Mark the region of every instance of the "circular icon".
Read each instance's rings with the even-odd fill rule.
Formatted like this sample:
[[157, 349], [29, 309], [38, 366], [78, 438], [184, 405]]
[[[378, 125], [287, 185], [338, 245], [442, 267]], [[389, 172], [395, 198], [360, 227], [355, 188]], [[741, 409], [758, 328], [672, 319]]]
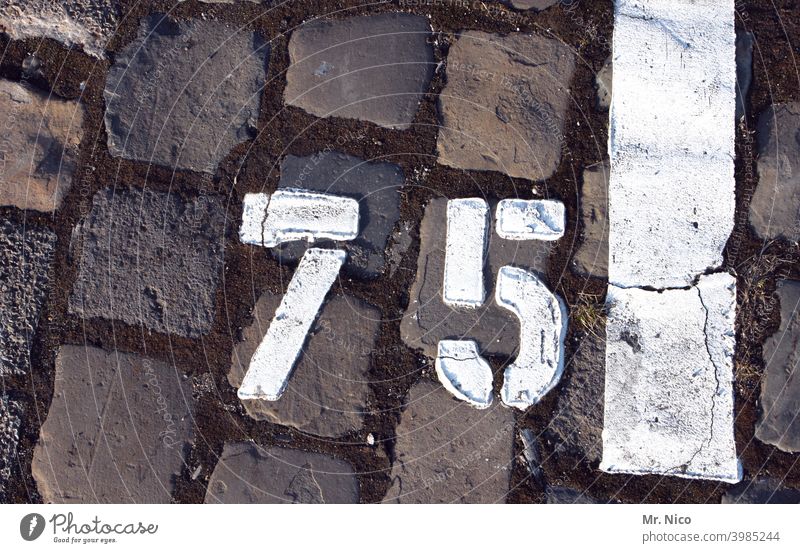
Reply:
[[20, 533], [22, 538], [27, 541], [33, 541], [40, 537], [45, 528], [45, 518], [40, 514], [34, 512], [23, 517], [20, 523]]

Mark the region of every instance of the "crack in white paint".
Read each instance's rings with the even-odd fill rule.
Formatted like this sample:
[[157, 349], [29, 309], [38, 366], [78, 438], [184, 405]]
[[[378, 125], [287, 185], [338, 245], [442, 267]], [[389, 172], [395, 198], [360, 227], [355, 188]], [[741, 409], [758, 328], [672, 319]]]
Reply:
[[252, 357], [248, 368], [237, 394], [240, 399], [261, 399], [275, 401], [282, 395], [294, 366], [301, 352], [310, 328], [317, 316], [324, 300], [345, 261], [346, 255], [345, 251], [309, 248], [303, 256], [276, 311], [265, 336]]
[[478, 197], [448, 200], [447, 209], [447, 228], [443, 288], [443, 302], [449, 306], [475, 308], [481, 306], [485, 300], [483, 268], [488, 235], [489, 217], [489, 208], [486, 202]]
[[531, 240], [554, 241], [564, 236], [565, 229], [565, 208], [563, 202], [552, 200], [533, 200], [507, 199], [499, 202], [496, 209], [496, 232], [502, 238], [510, 240]]
[[452, 395], [479, 409], [486, 409], [492, 404], [492, 371], [490, 365], [480, 356], [476, 342], [469, 340], [441, 340], [438, 344], [438, 350], [435, 367], [438, 378], [443, 385]]
[[611, 106], [609, 208], [609, 272], [605, 404], [602, 471], [638, 474], [660, 474], [735, 482], [741, 478], [733, 435], [733, 357], [735, 342], [735, 279], [726, 273], [704, 274], [722, 265], [724, 248], [734, 224], [735, 41], [733, 0], [617, 0], [613, 51], [614, 83]]
[[496, 288], [496, 303], [513, 312], [520, 321], [520, 350], [514, 362], [506, 368], [501, 396], [503, 404], [523, 410], [536, 403], [558, 383], [563, 372], [564, 362], [564, 341], [567, 325], [567, 312], [563, 301], [555, 295], [531, 272], [511, 266], [504, 266], [499, 270]]
[[650, 473], [736, 482], [740, 479], [740, 468], [736, 456], [733, 429], [733, 362], [735, 342], [736, 282], [727, 272], [700, 277], [697, 286], [687, 290], [649, 291], [609, 286], [606, 365], [605, 410], [601, 471], [641, 474]]
[[272, 194], [261, 193], [245, 195], [240, 238], [243, 243], [273, 247], [285, 242], [304, 240], [311, 242], [321, 239], [344, 241], [355, 239], [359, 228], [359, 205], [356, 199], [336, 195], [296, 189], [282, 189]]

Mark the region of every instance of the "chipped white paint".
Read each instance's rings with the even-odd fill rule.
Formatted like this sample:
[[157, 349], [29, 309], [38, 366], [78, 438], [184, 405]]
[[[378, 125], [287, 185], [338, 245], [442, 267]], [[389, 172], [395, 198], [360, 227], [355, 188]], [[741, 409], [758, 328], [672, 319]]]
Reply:
[[609, 248], [609, 281], [619, 287], [686, 287], [700, 274], [721, 264], [722, 253], [734, 223], [735, 53], [734, 0], [617, 0], [613, 42], [614, 80], [610, 119]]
[[638, 474], [651, 473], [736, 482], [740, 479], [740, 469], [736, 456], [733, 428], [733, 360], [735, 341], [734, 327], [736, 299], [735, 279], [725, 272], [699, 278], [698, 286], [660, 292], [609, 286], [608, 301], [605, 402], [602, 471]]
[[311, 242], [320, 239], [328, 239], [340, 241], [352, 240], [357, 236], [359, 224], [359, 206], [357, 200], [341, 196], [295, 189], [282, 189], [272, 194], [246, 194], [240, 230], [240, 239], [245, 243], [274, 247], [285, 242], [304, 240]]
[[443, 287], [443, 300], [446, 305], [475, 308], [481, 306], [485, 299], [483, 270], [488, 228], [489, 208], [486, 202], [479, 198], [449, 199], [447, 206], [447, 229]]
[[285, 389], [291, 372], [305, 342], [308, 331], [313, 323], [328, 292], [336, 278], [346, 258], [345, 251], [310, 248], [304, 254], [290, 282], [265, 336], [253, 356], [238, 393], [239, 399], [256, 399], [277, 400]]
[[564, 342], [567, 324], [567, 312], [562, 300], [551, 292], [533, 273], [511, 266], [504, 266], [499, 270], [496, 288], [496, 303], [513, 312], [519, 320], [521, 329], [519, 354], [513, 363], [505, 369], [501, 398], [504, 404], [521, 409], [534, 405], [557, 384], [563, 372]]
[[445, 388], [457, 398], [462, 400], [479, 409], [488, 408], [492, 402], [492, 371], [490, 365], [480, 356], [476, 342], [469, 340], [441, 340], [438, 344], [438, 350], [435, 367], [438, 378]]
[[533, 200], [507, 199], [499, 202], [496, 209], [496, 232], [502, 238], [510, 240], [531, 240], [552, 241], [557, 240], [563, 236], [565, 231], [565, 208], [563, 202], [552, 200]]
[[263, 224], [269, 199], [269, 194], [261, 193], [248, 193], [244, 195], [242, 221], [239, 232], [239, 238], [242, 243], [263, 246]]

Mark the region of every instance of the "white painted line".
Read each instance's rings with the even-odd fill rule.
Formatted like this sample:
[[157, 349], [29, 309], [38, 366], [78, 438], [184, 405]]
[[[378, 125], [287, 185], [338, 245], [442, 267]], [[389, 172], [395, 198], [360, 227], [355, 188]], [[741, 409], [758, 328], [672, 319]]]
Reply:
[[505, 266], [500, 269], [496, 286], [496, 303], [513, 312], [519, 320], [521, 329], [519, 354], [513, 363], [506, 368], [501, 396], [503, 403], [509, 406], [524, 409], [536, 403], [557, 384], [563, 372], [564, 342], [567, 325], [567, 311], [561, 299], [552, 293], [533, 273], [511, 266]]
[[734, 223], [735, 92], [736, 88], [734, 0], [617, 0], [613, 41], [613, 91], [610, 117], [609, 250], [609, 281], [616, 286], [665, 288], [689, 286], [698, 275], [723, 263], [722, 253]]
[[291, 280], [266, 334], [253, 356], [238, 393], [239, 399], [254, 399], [277, 400], [283, 393], [294, 365], [300, 354], [309, 331], [329, 290], [336, 278], [346, 258], [345, 251], [309, 248], [303, 256]]
[[435, 363], [436, 372], [440, 381], [447, 390], [457, 398], [462, 400], [479, 409], [488, 408], [492, 402], [492, 371], [490, 366], [479, 354], [477, 344], [471, 340], [441, 340], [438, 344], [438, 351]]
[[507, 199], [499, 202], [496, 209], [496, 232], [502, 238], [510, 240], [531, 240], [552, 241], [557, 240], [563, 236], [565, 231], [565, 208], [563, 202], [551, 200], [533, 200]]
[[263, 224], [268, 203], [269, 203], [269, 194], [261, 193], [248, 193], [244, 195], [242, 221], [239, 232], [239, 238], [242, 243], [261, 246], [263, 243]]
[[483, 270], [489, 220], [489, 208], [486, 202], [478, 197], [461, 199], [449, 200], [447, 206], [447, 229], [443, 289], [443, 300], [446, 305], [473, 308], [481, 306], [485, 299]]
[[240, 228], [240, 239], [245, 243], [274, 247], [285, 242], [304, 240], [311, 242], [320, 239], [328, 239], [340, 241], [352, 240], [357, 236], [359, 224], [359, 206], [357, 200], [341, 196], [295, 189], [282, 189], [272, 194], [245, 194], [242, 224]]
[[733, 360], [735, 341], [736, 280], [725, 272], [699, 278], [698, 285], [690, 288], [658, 292], [609, 286], [608, 301], [605, 402], [602, 470], [607, 472], [641, 474], [650, 473], [737, 482], [741, 477], [735, 449], [733, 426]]

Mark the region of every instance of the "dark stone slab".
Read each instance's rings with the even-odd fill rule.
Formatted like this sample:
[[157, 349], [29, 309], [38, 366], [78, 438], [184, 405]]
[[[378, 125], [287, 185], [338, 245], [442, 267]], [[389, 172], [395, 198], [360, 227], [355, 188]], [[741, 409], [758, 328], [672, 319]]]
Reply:
[[595, 79], [597, 92], [597, 104], [600, 109], [607, 111], [610, 107], [613, 88], [613, 64], [612, 57], [608, 56], [601, 69], [597, 74]]
[[24, 209], [51, 212], [59, 208], [64, 197], [70, 188], [78, 162], [84, 112], [83, 107], [77, 102], [63, 100], [18, 83], [0, 79], [0, 127], [3, 131], [0, 141], [0, 205], [9, 205]]
[[50, 231], [29, 226], [24, 227], [16, 225], [7, 220], [0, 219], [0, 376], [27, 374], [30, 370], [30, 351], [34, 333], [37, 327], [42, 306], [45, 300], [50, 279], [49, 272], [56, 244], [56, 235]]
[[439, 97], [441, 124], [437, 145], [440, 163], [459, 169], [499, 171], [513, 177], [536, 180], [549, 178], [559, 166], [564, 141], [563, 128], [570, 97], [569, 88], [575, 67], [574, 52], [559, 40], [518, 33], [502, 36], [476, 31], [464, 31], [450, 48], [446, 67], [447, 83]]
[[3, 395], [0, 398], [0, 503], [5, 503], [9, 500], [7, 496], [9, 483], [12, 475], [17, 469], [18, 460], [17, 456], [20, 425], [21, 427], [22, 405]]
[[752, 55], [755, 38], [753, 33], [745, 31], [737, 31], [736, 44], [736, 69], [737, 79], [736, 102], [736, 120], [738, 121], [746, 111], [746, 101], [752, 81]]
[[[378, 336], [381, 316], [377, 309], [351, 296], [334, 296], [324, 305], [320, 315], [312, 327], [305, 347], [288, 383], [286, 390], [278, 401], [246, 400], [242, 402], [251, 417], [294, 427], [311, 434], [328, 437], [336, 437], [361, 429], [369, 391], [368, 376], [371, 356]], [[234, 348], [228, 379], [232, 386], [238, 389], [253, 354], [265, 335], [281, 299], [280, 295], [265, 293], [256, 304], [253, 314], [254, 322], [242, 331], [242, 340]]]
[[193, 437], [193, 408], [190, 382], [174, 367], [136, 355], [80, 346], [62, 346], [57, 353], [54, 396], [34, 452], [32, 472], [44, 501], [59, 503], [166, 503], [170, 501], [175, 479], [181, 472], [186, 452]]
[[261, 447], [251, 443], [227, 443], [209, 482], [204, 503], [226, 503], [230, 504], [319, 503], [339, 504], [358, 503], [359, 495], [357, 478], [350, 464], [326, 455], [276, 447]]
[[258, 35], [215, 20], [196, 20], [175, 22], [159, 13], [142, 19], [138, 37], [117, 55], [108, 75], [104, 95], [106, 103], [105, 123], [108, 134], [108, 146], [112, 155], [147, 163], [211, 173], [236, 144], [250, 139], [258, 118], [260, 101], [269, 55], [269, 46]]
[[548, 504], [594, 504], [599, 503], [592, 496], [568, 487], [553, 486], [548, 488], [545, 495]]
[[531, 10], [540, 11], [559, 3], [560, 0], [504, 0], [504, 3], [519, 10]]
[[192, 200], [185, 200], [173, 194], [134, 189], [105, 189], [95, 194], [89, 216], [73, 230], [73, 246], [81, 247], [74, 257], [80, 260], [80, 270], [69, 301], [69, 312], [88, 318], [95, 317], [120, 320], [129, 324], [140, 324], [159, 332], [197, 338], [211, 329], [215, 313], [215, 297], [224, 255], [224, 225], [225, 213], [223, 203], [218, 196], [201, 196]]
[[785, 487], [778, 481], [767, 479], [760, 480], [745, 481], [727, 490], [721, 500], [721, 504], [800, 504], [800, 490]]
[[391, 472], [392, 484], [384, 501], [395, 503], [503, 503], [508, 490], [513, 457], [514, 427], [513, 410], [503, 407], [498, 400], [487, 410], [478, 410], [454, 398], [437, 383], [423, 379], [413, 386], [405, 401], [400, 422], [396, 430], [396, 455]]
[[582, 239], [573, 259], [576, 270], [581, 274], [605, 279], [608, 275], [608, 234], [609, 230], [608, 211], [608, 181], [610, 169], [607, 164], [599, 164], [588, 168], [583, 172], [583, 182], [580, 199], [580, 209], [583, 226], [583, 234]]
[[456, 308], [446, 305], [442, 298], [446, 236], [446, 199], [438, 198], [431, 201], [426, 208], [420, 231], [420, 252], [418, 260], [416, 279], [411, 287], [409, 305], [401, 323], [401, 337], [410, 348], [419, 348], [430, 358], [436, 358], [438, 341], [442, 339], [472, 339], [478, 343], [483, 353], [512, 356], [519, 346], [519, 324], [515, 316], [508, 310], [497, 305], [494, 298], [497, 273], [502, 266], [509, 265], [532, 270], [543, 278], [547, 268], [550, 248], [554, 243], [534, 241], [514, 241], [501, 239], [494, 230], [495, 203], [490, 202], [491, 227], [492, 231], [489, 236], [488, 253], [484, 269], [486, 301], [480, 308]]
[[777, 290], [781, 308], [781, 322], [778, 331], [764, 342], [763, 353], [766, 367], [761, 386], [761, 415], [757, 423], [755, 434], [760, 441], [773, 445], [784, 451], [791, 452], [800, 452], [800, 371], [800, 316], [800, 282], [786, 280], [779, 283]]
[[757, 127], [758, 157], [757, 166], [759, 181], [750, 205], [750, 222], [759, 236], [764, 239], [782, 238], [793, 241], [800, 241], [800, 103], [773, 105], [760, 115]]
[[436, 65], [429, 39], [431, 34], [430, 22], [426, 17], [402, 13], [385, 13], [338, 20], [318, 19], [306, 23], [293, 33], [289, 42], [290, 66], [287, 72], [287, 82], [284, 97], [287, 104], [297, 106], [318, 117], [338, 117], [360, 119], [388, 128], [405, 129], [412, 123], [423, 95], [427, 90]]
[[[279, 188], [301, 188], [345, 196], [359, 200], [359, 234], [357, 239], [340, 244], [349, 253], [345, 264], [360, 276], [369, 278], [376, 277], [384, 270], [386, 251], [388, 239], [400, 215], [400, 190], [404, 182], [404, 176], [400, 167], [394, 164], [382, 162], [368, 162], [358, 158], [337, 152], [324, 152], [308, 157], [287, 156], [282, 162]], [[283, 244], [271, 250], [282, 261], [298, 261], [307, 247], [307, 242], [298, 241]], [[332, 245], [328, 240], [316, 241], [313, 247]]]
[[573, 357], [566, 360], [565, 373], [559, 385], [557, 407], [547, 428], [548, 435], [555, 444], [556, 451], [561, 451], [592, 463], [599, 462], [601, 457], [604, 401], [603, 395], [605, 384], [605, 341], [603, 336], [586, 334], [581, 341]]

